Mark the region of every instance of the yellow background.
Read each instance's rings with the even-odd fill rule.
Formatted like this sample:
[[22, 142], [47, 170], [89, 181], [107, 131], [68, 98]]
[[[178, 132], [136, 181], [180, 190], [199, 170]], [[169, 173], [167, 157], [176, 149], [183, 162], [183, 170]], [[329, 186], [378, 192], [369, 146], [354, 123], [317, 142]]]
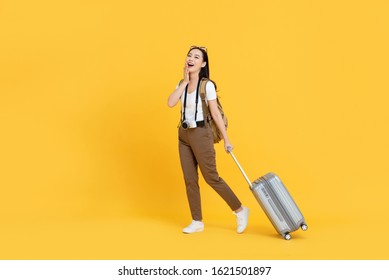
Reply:
[[[0, 5], [0, 259], [388, 259], [389, 131], [388, 95], [389, 3], [383, 0], [355, 1], [202, 1], [148, 1], [90, 0], [45, 1], [1, 0]], [[168, 109], [167, 98], [181, 77], [186, 52], [191, 44], [206, 45], [209, 49], [211, 77], [217, 82], [221, 99], [230, 121], [229, 135], [235, 147], [235, 154], [252, 180], [270, 171], [276, 172], [283, 180], [303, 212], [310, 227], [308, 232], [295, 232], [289, 243], [279, 238], [263, 213], [229, 155], [224, 152], [220, 143], [216, 146], [219, 171], [244, 203], [251, 208], [250, 224], [243, 236], [235, 233], [235, 217], [214, 191], [201, 181], [206, 232], [194, 235], [183, 235], [180, 229], [191, 221], [178, 157], [176, 128], [180, 108]]]

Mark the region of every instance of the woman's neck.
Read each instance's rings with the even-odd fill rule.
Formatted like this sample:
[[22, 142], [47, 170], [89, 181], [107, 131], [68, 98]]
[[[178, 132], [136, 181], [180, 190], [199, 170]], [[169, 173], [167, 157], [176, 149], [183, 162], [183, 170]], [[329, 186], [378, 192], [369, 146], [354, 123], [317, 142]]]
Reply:
[[190, 83], [197, 83], [199, 79], [199, 73], [191, 73], [190, 76]]

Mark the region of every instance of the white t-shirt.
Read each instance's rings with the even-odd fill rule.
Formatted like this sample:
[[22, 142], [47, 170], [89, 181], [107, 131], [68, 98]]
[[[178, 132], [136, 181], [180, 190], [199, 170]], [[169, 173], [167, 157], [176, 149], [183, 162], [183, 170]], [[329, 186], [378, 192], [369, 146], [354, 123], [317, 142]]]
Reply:
[[[195, 120], [196, 94], [197, 90], [196, 88], [193, 92], [187, 93], [186, 104], [185, 119], [188, 121], [193, 121]], [[215, 86], [212, 81], [208, 81], [206, 85], [206, 101], [209, 100], [215, 100], [217, 97]], [[197, 116], [196, 121], [200, 121], [204, 120], [203, 116], [202, 103], [200, 93], [199, 94], [197, 108]], [[184, 107], [185, 90], [184, 90], [181, 96], [182, 112], [183, 114], [184, 110], [183, 105]]]

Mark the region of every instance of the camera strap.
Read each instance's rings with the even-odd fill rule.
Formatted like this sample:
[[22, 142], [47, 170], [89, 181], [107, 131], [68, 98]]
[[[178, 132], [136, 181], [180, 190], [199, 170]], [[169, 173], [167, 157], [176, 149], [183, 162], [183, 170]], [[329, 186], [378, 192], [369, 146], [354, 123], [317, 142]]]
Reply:
[[[199, 96], [200, 85], [201, 79], [199, 79], [197, 86], [196, 92], [196, 96], [195, 107], [196, 108], [195, 115], [195, 121], [197, 121], [198, 104]], [[188, 88], [188, 85], [187, 85], [184, 92], [184, 105], [183, 103], [184, 108], [183, 113], [183, 121], [187, 120], [186, 119], [185, 115], [186, 111], [186, 104]]]

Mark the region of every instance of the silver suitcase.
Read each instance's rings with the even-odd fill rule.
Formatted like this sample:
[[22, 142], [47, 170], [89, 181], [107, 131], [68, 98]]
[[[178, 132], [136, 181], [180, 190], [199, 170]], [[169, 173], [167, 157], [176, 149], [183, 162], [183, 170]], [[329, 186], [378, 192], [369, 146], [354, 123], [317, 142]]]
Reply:
[[286, 240], [292, 239], [290, 233], [299, 229], [300, 228], [304, 231], [308, 229], [308, 227], [302, 214], [292, 197], [278, 176], [273, 173], [269, 173], [252, 182], [250, 181], [231, 150], [229, 152], [248, 183], [249, 183], [250, 189], [278, 233]]

